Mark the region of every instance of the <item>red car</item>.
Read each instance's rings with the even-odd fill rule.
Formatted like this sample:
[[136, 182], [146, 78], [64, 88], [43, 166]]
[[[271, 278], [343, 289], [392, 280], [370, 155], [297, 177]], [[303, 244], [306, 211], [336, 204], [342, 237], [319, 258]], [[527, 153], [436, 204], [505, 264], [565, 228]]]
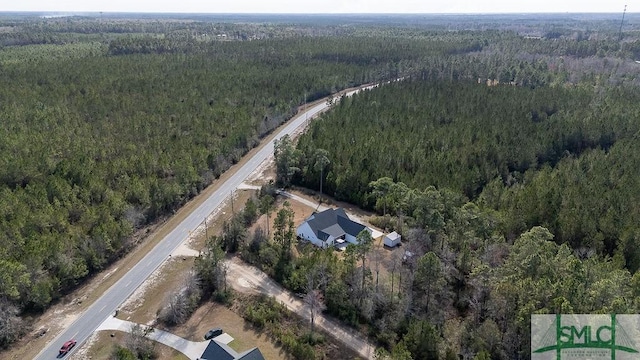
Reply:
[[59, 352], [59, 357], [61, 357], [65, 355], [76, 345], [77, 341], [73, 339], [70, 340], [64, 343]]

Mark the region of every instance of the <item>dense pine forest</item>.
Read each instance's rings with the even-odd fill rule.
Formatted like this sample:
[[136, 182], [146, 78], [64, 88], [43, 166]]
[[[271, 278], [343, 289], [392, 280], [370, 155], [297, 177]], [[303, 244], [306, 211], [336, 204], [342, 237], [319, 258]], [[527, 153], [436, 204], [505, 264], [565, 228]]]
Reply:
[[[380, 359], [510, 359], [527, 358], [531, 312], [637, 312], [640, 289], [640, 232], [634, 222], [640, 216], [637, 149], [639, 132], [640, 39], [634, 15], [618, 34], [619, 19], [606, 16], [535, 16], [512, 19], [500, 17], [311, 17], [167, 18], [70, 17], [48, 19], [12, 14], [0, 16], [0, 321], [0, 346], [7, 346], [28, 330], [27, 316], [43, 310], [135, 246], [133, 233], [166, 217], [207, 186], [304, 104], [348, 87], [367, 83], [392, 82], [339, 102], [291, 148], [277, 160], [279, 185], [297, 184], [323, 192], [380, 213], [375, 224], [401, 232], [412, 257], [389, 262], [392, 283], [380, 283], [365, 266], [369, 247], [350, 248], [341, 262], [329, 251], [310, 251], [297, 258], [291, 257], [291, 212], [279, 212], [273, 242], [258, 233], [249, 240], [244, 228], [250, 221], [228, 223], [222, 246], [259, 266], [295, 292], [307, 291], [305, 273], [322, 274], [322, 292], [328, 313], [371, 335], [378, 342]], [[270, 199], [250, 206], [249, 219], [270, 211]], [[221, 260], [220, 245], [210, 241], [207, 256]], [[212, 279], [200, 279], [206, 291], [212, 292]], [[204, 258], [199, 264], [201, 273], [208, 271]]]
[[[512, 32], [492, 33], [478, 51], [434, 62], [405, 78], [340, 101], [300, 138], [289, 160], [292, 176], [279, 178], [281, 185], [301, 185], [322, 192], [380, 213], [374, 223], [403, 234], [405, 250], [414, 255], [397, 268], [396, 259], [388, 265], [400, 274], [394, 295], [393, 283], [379, 286], [375, 270], [364, 274], [368, 281], [353, 280], [350, 271], [339, 273], [348, 285], [358, 324], [372, 327], [371, 334], [387, 345], [377, 353], [381, 358], [404, 359], [529, 359], [530, 315], [536, 313], [634, 313], [638, 311], [640, 254], [638, 225], [640, 184], [637, 178], [640, 161], [637, 152], [640, 130], [637, 54], [632, 49], [638, 40], [614, 41], [613, 33], [582, 38], [575, 32], [571, 41], [564, 32], [521, 38], [519, 47], [514, 47]], [[330, 313], [347, 318], [343, 309], [327, 308]], [[336, 294], [327, 289], [326, 299]]]
[[[631, 175], [640, 163], [631, 149], [640, 131], [637, 88], [596, 89], [581, 87], [551, 87], [489, 86], [485, 84], [406, 79], [365, 93], [343, 101], [301, 139], [298, 146], [305, 159], [312, 158], [317, 148], [332, 149], [324, 189], [339, 198], [368, 207], [374, 207], [369, 184], [384, 176], [413, 188], [433, 186], [439, 189], [450, 189], [500, 213], [503, 234], [511, 239], [535, 225], [543, 225], [553, 232], [560, 243], [566, 242], [577, 248], [582, 246], [612, 255], [623, 235], [632, 231], [637, 214], [637, 180]], [[306, 186], [316, 188], [319, 178], [313, 166], [301, 165], [307, 169]]]
[[[0, 343], [5, 344], [18, 336], [19, 313], [40, 311], [131, 248], [134, 231], [174, 211], [215, 179], [273, 129], [296, 113], [297, 107], [343, 88], [384, 79], [417, 67], [422, 57], [464, 51], [472, 40], [465, 38], [455, 41], [433, 38], [408, 39], [368, 36], [366, 41], [357, 36], [308, 36], [309, 27], [289, 31], [255, 25], [238, 26], [227, 24], [121, 21], [106, 22], [95, 19], [6, 20], [0, 38], [0, 67], [3, 85], [0, 89], [0, 296], [5, 323]], [[336, 31], [326, 28], [323, 32], [332, 34]]]

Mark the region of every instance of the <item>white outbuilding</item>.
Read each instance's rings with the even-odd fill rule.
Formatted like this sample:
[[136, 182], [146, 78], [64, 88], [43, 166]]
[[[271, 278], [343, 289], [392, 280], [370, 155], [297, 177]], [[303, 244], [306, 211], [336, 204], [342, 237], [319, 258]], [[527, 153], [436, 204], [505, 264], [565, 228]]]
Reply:
[[401, 235], [400, 235], [395, 231], [391, 233], [384, 236], [384, 245], [389, 247], [393, 247], [397, 246], [401, 244]]

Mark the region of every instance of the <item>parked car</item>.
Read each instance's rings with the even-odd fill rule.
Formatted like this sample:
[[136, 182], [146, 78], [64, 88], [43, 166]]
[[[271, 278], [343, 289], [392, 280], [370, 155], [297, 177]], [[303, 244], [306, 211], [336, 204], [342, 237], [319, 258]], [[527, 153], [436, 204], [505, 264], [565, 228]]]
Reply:
[[224, 331], [220, 328], [215, 328], [210, 330], [205, 334], [204, 338], [205, 340], [209, 340], [222, 334], [223, 332]]
[[74, 339], [73, 339], [66, 341], [61, 348], [60, 348], [58, 357], [62, 357], [66, 355], [76, 344], [78, 342]]

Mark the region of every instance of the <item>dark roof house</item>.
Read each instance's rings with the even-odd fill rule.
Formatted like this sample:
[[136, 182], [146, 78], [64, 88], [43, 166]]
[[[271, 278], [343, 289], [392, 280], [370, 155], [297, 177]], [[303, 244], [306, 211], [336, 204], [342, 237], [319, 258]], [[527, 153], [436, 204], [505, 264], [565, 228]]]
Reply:
[[361, 224], [350, 219], [342, 208], [336, 209], [328, 209], [319, 213], [314, 213], [302, 224], [297, 228], [297, 235], [301, 238], [309, 241], [318, 246], [324, 247], [334, 244], [334, 240], [342, 239], [352, 243], [356, 243], [356, 237], [361, 231], [367, 229], [371, 232], [371, 229]]
[[257, 347], [239, 354], [227, 345], [216, 341], [212, 339], [209, 344], [205, 350], [199, 360], [265, 360], [261, 352]]

